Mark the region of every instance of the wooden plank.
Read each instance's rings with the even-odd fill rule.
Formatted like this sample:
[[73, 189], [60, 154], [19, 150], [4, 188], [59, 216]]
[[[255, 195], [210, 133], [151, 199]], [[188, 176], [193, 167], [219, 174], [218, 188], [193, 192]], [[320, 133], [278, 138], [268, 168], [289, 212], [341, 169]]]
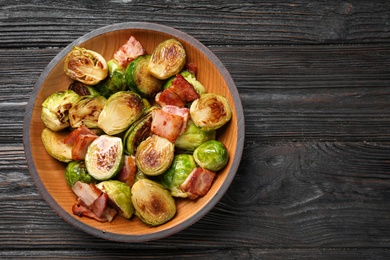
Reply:
[[381, 43], [390, 41], [389, 18], [390, 4], [385, 1], [355, 1], [343, 2], [337, 1], [315, 2], [307, 0], [293, 3], [286, 1], [251, 1], [241, 2], [211, 1], [202, 0], [194, 2], [178, 3], [167, 2], [162, 0], [154, 1], [152, 5], [136, 1], [82, 1], [69, 3], [57, 0], [53, 1], [34, 1], [22, 0], [2, 8], [1, 14], [0, 47], [5, 48], [21, 47], [64, 47], [71, 41], [94, 29], [114, 23], [133, 21], [158, 23], [174, 27], [192, 35], [207, 45], [241, 45], [286, 44], [317, 44], [340, 43]]

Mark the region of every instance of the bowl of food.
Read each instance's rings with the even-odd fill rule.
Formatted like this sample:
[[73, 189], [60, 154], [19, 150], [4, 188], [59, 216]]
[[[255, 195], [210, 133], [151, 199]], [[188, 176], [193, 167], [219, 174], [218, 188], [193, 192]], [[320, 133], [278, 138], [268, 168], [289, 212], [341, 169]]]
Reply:
[[242, 106], [237, 89], [229, 73], [219, 59], [207, 48], [193, 37], [173, 28], [151, 23], [131, 22], [112, 25], [97, 29], [77, 39], [59, 53], [44, 70], [35, 85], [26, 109], [24, 124], [24, 148], [31, 176], [40, 193], [49, 206], [64, 220], [82, 231], [101, 238], [123, 242], [137, 242], [154, 240], [166, 237], [185, 229], [203, 217], [215, 206], [225, 193], [233, 180], [240, 162], [244, 143], [244, 118]]

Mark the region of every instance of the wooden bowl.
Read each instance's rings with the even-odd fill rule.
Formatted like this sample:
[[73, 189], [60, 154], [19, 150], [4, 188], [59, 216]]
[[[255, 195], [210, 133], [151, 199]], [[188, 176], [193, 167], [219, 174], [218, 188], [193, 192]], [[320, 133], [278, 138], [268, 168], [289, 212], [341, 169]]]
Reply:
[[[165, 26], [149, 23], [130, 22], [107, 26], [93, 31], [74, 41], [57, 55], [44, 70], [36, 83], [27, 106], [24, 122], [24, 146], [29, 170], [34, 182], [43, 198], [56, 213], [66, 221], [77, 228], [95, 236], [110, 240], [124, 242], [137, 242], [154, 240], [169, 236], [186, 228], [195, 223], [214, 207], [224, 194], [233, 180], [240, 162], [243, 149], [244, 137], [244, 119], [243, 110], [237, 89], [228, 71], [213, 53], [197, 40], [181, 31]], [[188, 56], [188, 61], [197, 64], [197, 78], [206, 88], [208, 92], [217, 93], [226, 97], [230, 103], [233, 111], [232, 120], [218, 132], [218, 139], [224, 143], [229, 151], [230, 159], [228, 165], [219, 173], [207, 195], [194, 201], [183, 199], [177, 200], [177, 215], [170, 221], [160, 226], [154, 227], [149, 227], [134, 216], [129, 220], [117, 216], [112, 223], [101, 223], [88, 218], [75, 216], [71, 209], [76, 197], [66, 184], [64, 178], [64, 172], [66, 165], [49, 156], [42, 143], [40, 136], [44, 126], [41, 120], [41, 104], [49, 95], [57, 91], [66, 89], [71, 82], [63, 71], [65, 56], [69, 53], [73, 46], [81, 46], [100, 53], [108, 60], [112, 58], [115, 51], [128, 40], [131, 35], [135, 36], [142, 44], [148, 53], [151, 53], [157, 44], [169, 38], [177, 38], [184, 46]]]

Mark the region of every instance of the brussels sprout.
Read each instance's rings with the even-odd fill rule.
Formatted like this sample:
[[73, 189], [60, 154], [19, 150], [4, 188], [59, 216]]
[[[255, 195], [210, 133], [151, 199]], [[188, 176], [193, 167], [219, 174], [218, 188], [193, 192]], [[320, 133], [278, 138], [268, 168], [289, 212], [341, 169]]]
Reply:
[[152, 118], [152, 111], [157, 107], [153, 107], [150, 109], [135, 122], [134, 122], [126, 132], [124, 138], [125, 153], [129, 155], [135, 155], [138, 145], [144, 140], [152, 134], [151, 130]]
[[169, 141], [165, 138], [161, 137], [157, 135], [152, 135], [145, 140], [140, 143], [135, 154], [137, 167], [145, 174], [149, 176], [156, 176], [161, 174], [166, 171], [169, 167], [174, 157], [174, 144]]
[[[196, 92], [200, 95], [207, 93], [205, 88], [196, 78], [194, 74], [186, 70], [184, 70], [179, 73], [194, 87], [194, 88]], [[176, 76], [174, 76], [167, 80], [163, 87], [163, 89], [166, 89], [172, 85], [172, 83]]]
[[106, 193], [110, 201], [114, 203], [117, 209], [119, 209], [119, 214], [125, 218], [130, 219], [134, 212], [134, 209], [131, 198], [131, 189], [128, 185], [123, 182], [116, 180], [107, 180], [96, 184], [96, 187]]
[[48, 128], [46, 128], [42, 131], [41, 135], [41, 139], [43, 143], [45, 148], [49, 155], [58, 160], [64, 162], [68, 162], [72, 161], [72, 146], [64, 143], [65, 138], [67, 138], [69, 134], [68, 132], [57, 132], [53, 131]]
[[128, 87], [133, 91], [139, 94], [143, 97], [154, 97], [162, 88], [162, 81], [154, 76], [149, 72], [148, 66], [150, 59], [151, 55], [144, 55], [136, 58], [127, 66], [125, 74], [126, 82]]
[[75, 92], [80, 96], [95, 96], [100, 95], [98, 91], [93, 87], [82, 83], [78, 81], [74, 81], [68, 86], [68, 90], [71, 90]]
[[168, 78], [178, 73], [182, 70], [185, 65], [186, 61], [186, 53], [184, 48], [182, 44], [177, 40], [172, 38], [164, 41], [159, 44], [154, 50], [151, 56], [148, 66], [151, 74], [158, 78], [163, 80]]
[[88, 173], [97, 180], [105, 180], [109, 179], [113, 177], [120, 171], [122, 167], [124, 162], [122, 138], [105, 135], [101, 135], [91, 143], [88, 147], [87, 152], [85, 156], [85, 162]]
[[88, 173], [84, 161], [71, 161], [67, 166], [65, 170], [65, 180], [67, 184], [70, 188], [78, 181], [89, 184], [95, 182], [94, 178], [89, 174]]
[[198, 165], [202, 167], [211, 171], [217, 171], [223, 168], [227, 164], [229, 157], [228, 152], [224, 144], [216, 140], [211, 140], [202, 144], [197, 148], [195, 150], [193, 154], [195, 160]]
[[229, 104], [226, 98], [220, 95], [212, 93], [207, 93], [202, 95], [191, 104], [190, 111], [191, 118], [195, 124], [202, 130], [206, 131], [215, 130], [223, 126], [227, 122], [231, 119], [232, 115], [231, 109]]
[[203, 131], [193, 123], [194, 122], [190, 119], [187, 124], [187, 126], [185, 132], [178, 137], [175, 142], [175, 147], [183, 150], [192, 152], [200, 145], [205, 142], [209, 140], [214, 140], [216, 137], [216, 130], [204, 131]]
[[45, 126], [50, 129], [54, 131], [59, 131], [69, 127], [69, 110], [80, 98], [78, 94], [71, 90], [67, 90], [63, 91], [60, 91], [52, 94], [48, 97], [45, 100], [42, 104], [41, 118]]
[[89, 128], [98, 128], [98, 120], [99, 116], [105, 105], [107, 101], [106, 97], [100, 96], [87, 96], [82, 98], [76, 103], [72, 107], [69, 111], [69, 118], [70, 124], [72, 128], [77, 128], [83, 125]]
[[73, 79], [89, 85], [95, 85], [107, 77], [108, 73], [108, 68], [107, 63], [103, 56], [96, 52], [79, 47], [73, 47], [72, 51], [68, 53], [65, 60], [64, 67], [64, 71], [66, 75]]
[[196, 162], [191, 154], [179, 154], [175, 155], [174, 159], [170, 167], [166, 172], [159, 176], [162, 184], [171, 191], [172, 196], [177, 197], [181, 197], [186, 198], [187, 194], [182, 191], [179, 186], [183, 183], [190, 174], [197, 166]]
[[152, 226], [157, 226], [165, 223], [174, 217], [176, 213], [176, 206], [175, 201], [168, 190], [161, 185], [151, 180], [147, 179], [141, 179], [134, 184], [132, 188], [132, 202], [135, 209], [135, 215], [137, 216], [145, 223]]
[[127, 87], [125, 79], [125, 70], [116, 60], [112, 59], [107, 62], [108, 69], [109, 73], [108, 77], [93, 87], [101, 94], [101, 95], [107, 98], [113, 94], [117, 92], [126, 90], [128, 88]]
[[116, 93], [109, 97], [106, 104], [100, 114], [98, 120], [98, 127], [102, 129], [106, 134], [110, 135], [114, 135], [120, 133], [124, 131], [135, 121], [141, 116], [144, 110], [144, 104], [141, 97], [137, 94], [133, 92], [127, 91], [121, 91]]

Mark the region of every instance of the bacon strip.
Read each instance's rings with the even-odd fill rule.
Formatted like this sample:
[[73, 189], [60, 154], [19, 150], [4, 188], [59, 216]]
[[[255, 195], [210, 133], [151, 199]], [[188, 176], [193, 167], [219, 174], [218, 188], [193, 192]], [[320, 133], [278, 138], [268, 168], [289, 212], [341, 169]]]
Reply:
[[187, 127], [187, 123], [190, 117], [190, 109], [188, 108], [182, 108], [175, 106], [169, 105], [162, 107], [163, 111], [179, 116], [180, 116], [183, 118], [183, 122], [180, 134], [184, 133]]
[[207, 194], [207, 193], [211, 187], [213, 181], [216, 176], [216, 173], [201, 167], [197, 167], [199, 168], [194, 169], [182, 184], [179, 186], [181, 190], [187, 194], [189, 199], [195, 199], [199, 197], [202, 197]]
[[75, 160], [84, 160], [87, 152], [88, 147], [98, 136], [95, 134], [88, 134], [84, 135], [81, 135], [77, 136], [76, 140], [72, 148], [72, 159]]
[[181, 74], [177, 74], [175, 78], [172, 83], [172, 86], [168, 87], [173, 91], [180, 96], [181, 99], [186, 102], [192, 101], [198, 98], [199, 98], [199, 94], [197, 93], [191, 83], [188, 82]]
[[160, 109], [156, 109], [152, 111], [152, 121], [151, 130], [153, 133], [158, 135], [167, 139], [171, 142], [174, 143], [179, 135], [180, 135], [183, 125], [184, 121], [183, 117], [166, 112], [164, 110]]
[[184, 107], [186, 103], [186, 102], [181, 99], [180, 96], [176, 93], [170, 87], [157, 94], [155, 98], [156, 103], [163, 107], [167, 105], [173, 105], [179, 107]]
[[133, 36], [131, 36], [125, 44], [120, 47], [118, 51], [114, 54], [114, 59], [121, 65], [125, 68], [126, 68], [129, 63], [137, 57], [145, 54], [145, 51], [141, 43]]
[[132, 187], [135, 181], [136, 171], [137, 173], [137, 168], [134, 155], [132, 156], [125, 155], [124, 161], [124, 165], [121, 170], [116, 177], [117, 179], [118, 180], [123, 182]]

